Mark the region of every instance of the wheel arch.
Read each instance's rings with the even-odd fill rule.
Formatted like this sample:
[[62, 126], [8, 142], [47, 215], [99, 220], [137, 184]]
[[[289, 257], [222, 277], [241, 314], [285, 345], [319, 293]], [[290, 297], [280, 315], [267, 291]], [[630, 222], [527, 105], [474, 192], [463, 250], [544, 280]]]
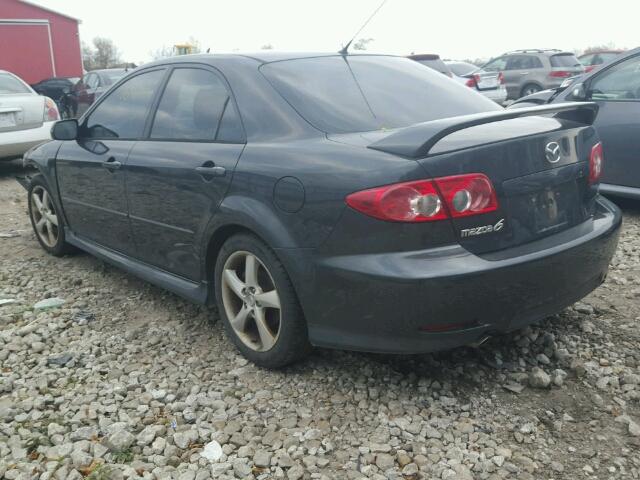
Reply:
[[540, 82], [536, 81], [527, 81], [521, 86], [519, 94], [520, 94], [520, 98], [524, 96], [525, 96], [525, 90], [530, 86], [535, 86], [539, 88], [541, 90], [545, 90], [545, 88]]
[[277, 257], [280, 257], [276, 250], [280, 248], [293, 248], [297, 246], [292, 236], [281, 220], [271, 207], [249, 197], [239, 196], [232, 196], [225, 199], [209, 224], [204, 239], [201, 258], [203, 258], [201, 278], [206, 279], [208, 286], [207, 302], [211, 304], [215, 302], [213, 273], [218, 255], [222, 246], [227, 239], [234, 235], [244, 233], [255, 236], [273, 250]]

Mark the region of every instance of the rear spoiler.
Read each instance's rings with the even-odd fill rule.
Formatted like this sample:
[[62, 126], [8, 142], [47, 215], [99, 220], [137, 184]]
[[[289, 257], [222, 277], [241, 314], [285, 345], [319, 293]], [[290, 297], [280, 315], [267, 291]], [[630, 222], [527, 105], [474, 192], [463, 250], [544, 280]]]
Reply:
[[443, 138], [453, 133], [470, 127], [522, 117], [553, 114], [555, 118], [575, 121], [587, 125], [591, 125], [595, 119], [598, 111], [598, 104], [591, 102], [567, 102], [557, 104], [474, 114], [447, 118], [421, 123], [401, 129], [367, 146], [369, 148], [410, 158], [425, 158], [431, 149]]

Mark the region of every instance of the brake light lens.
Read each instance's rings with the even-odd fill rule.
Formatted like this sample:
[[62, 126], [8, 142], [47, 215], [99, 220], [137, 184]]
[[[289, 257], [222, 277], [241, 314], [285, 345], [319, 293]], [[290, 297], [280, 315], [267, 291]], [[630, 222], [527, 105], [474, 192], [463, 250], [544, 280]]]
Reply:
[[60, 119], [59, 112], [56, 103], [51, 99], [45, 96], [44, 112], [43, 121], [56, 121]]
[[435, 180], [445, 203], [450, 213], [453, 218], [487, 213], [495, 210], [499, 207], [495, 191], [489, 179], [484, 174], [467, 174], [440, 178]]
[[352, 208], [369, 216], [382, 220], [400, 222], [427, 222], [487, 213], [498, 209], [498, 203], [495, 191], [489, 179], [484, 174], [468, 174], [387, 185], [354, 193], [346, 196], [346, 203]]
[[505, 83], [505, 78], [503, 73], [501, 72], [499, 72], [498, 76], [498, 80], [499, 84], [504, 85]]
[[560, 70], [562, 71], [551, 71], [549, 74], [550, 77], [559, 78], [567, 78], [573, 76], [572, 72]]
[[475, 88], [477, 84], [475, 76], [471, 76], [465, 83], [465, 85], [472, 88]]
[[592, 185], [598, 183], [600, 179], [602, 173], [603, 163], [603, 148], [601, 142], [599, 142], [593, 146], [591, 151], [589, 163], [589, 184]]

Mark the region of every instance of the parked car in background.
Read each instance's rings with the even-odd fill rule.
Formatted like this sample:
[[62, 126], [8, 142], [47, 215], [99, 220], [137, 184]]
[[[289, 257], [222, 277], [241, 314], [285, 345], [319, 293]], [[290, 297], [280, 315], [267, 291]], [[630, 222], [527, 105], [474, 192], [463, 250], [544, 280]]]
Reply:
[[576, 78], [563, 88], [545, 91], [523, 98], [512, 104], [510, 108], [520, 108], [538, 105], [568, 102], [595, 102], [599, 107], [599, 112], [594, 124], [602, 141], [605, 159], [600, 188], [601, 193], [640, 199], [640, 47], [616, 56], [612, 60], [587, 74]]
[[9, 160], [21, 156], [32, 147], [51, 139], [50, 132], [54, 122], [60, 118], [56, 104], [51, 98], [39, 95], [27, 84], [18, 77], [7, 71], [0, 70], [0, 160]]
[[118, 68], [114, 69], [94, 70], [84, 75], [80, 81], [74, 85], [68, 98], [72, 116], [76, 117], [82, 115], [94, 102], [98, 98], [112, 85], [122, 78], [127, 73], [127, 69]]
[[548, 50], [533, 49], [531, 50], [519, 50], [507, 53], [490, 61], [482, 67], [484, 71], [497, 72], [503, 72], [509, 99], [515, 99], [547, 89], [559, 86], [565, 79], [583, 73], [585, 68], [578, 60], [573, 53], [552, 49]]
[[193, 55], [162, 60], [141, 67], [114, 86], [80, 119], [61, 120], [53, 129], [54, 141], [29, 152], [24, 163], [39, 170], [28, 186], [28, 203], [35, 236], [46, 251], [59, 256], [73, 245], [199, 303], [215, 303], [230, 338], [246, 357], [264, 367], [280, 367], [304, 356], [311, 345], [379, 352], [418, 353], [483, 342], [490, 335], [516, 329], [557, 312], [588, 294], [603, 281], [617, 244], [622, 213], [597, 193], [601, 156], [598, 134], [592, 127], [595, 105], [578, 103], [509, 111], [442, 75], [405, 58], [381, 55], [259, 53], [250, 55]]
[[467, 62], [447, 61], [445, 63], [450, 69], [453, 75], [453, 79], [477, 91], [483, 95], [501, 105], [507, 100], [507, 93], [505, 85], [504, 76], [502, 72], [487, 72], [475, 65]]
[[46, 96], [54, 100], [62, 117], [69, 117], [64, 113], [68, 113], [69, 106], [68, 103], [68, 96], [71, 92], [72, 88], [80, 79], [79, 77], [53, 77], [41, 81], [30, 86], [39, 94]]
[[619, 55], [625, 51], [623, 50], [601, 50], [603, 51], [592, 52], [585, 54], [579, 56], [578, 59], [582, 64], [585, 68], [585, 72], [589, 72], [595, 68], [599, 65], [606, 63]]
[[447, 76], [452, 77], [452, 73], [450, 69], [440, 57], [439, 55], [435, 54], [413, 54], [406, 57], [426, 66]]

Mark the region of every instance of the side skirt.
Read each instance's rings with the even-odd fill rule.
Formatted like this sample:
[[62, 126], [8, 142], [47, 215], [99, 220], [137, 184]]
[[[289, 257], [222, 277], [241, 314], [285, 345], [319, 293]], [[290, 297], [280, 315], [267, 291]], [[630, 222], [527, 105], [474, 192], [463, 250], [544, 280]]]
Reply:
[[156, 268], [147, 264], [143, 263], [102, 246], [92, 241], [81, 238], [76, 235], [68, 229], [65, 229], [66, 240], [71, 244], [80, 249], [115, 266], [135, 275], [148, 282], [172, 292], [186, 299], [199, 304], [206, 304], [208, 295], [208, 286], [206, 282], [198, 283], [191, 281]]

